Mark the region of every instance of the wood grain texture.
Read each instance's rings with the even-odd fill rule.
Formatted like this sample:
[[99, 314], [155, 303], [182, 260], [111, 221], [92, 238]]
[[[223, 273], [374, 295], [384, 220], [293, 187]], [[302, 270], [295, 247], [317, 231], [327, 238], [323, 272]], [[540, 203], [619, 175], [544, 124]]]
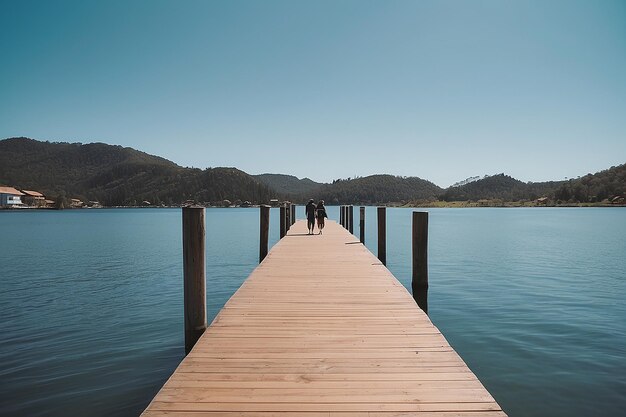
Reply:
[[262, 205], [260, 208], [260, 234], [259, 257], [259, 262], [262, 262], [267, 255], [269, 248], [269, 234], [270, 212], [270, 206], [266, 205]]
[[183, 234], [183, 269], [184, 293], [185, 352], [189, 353], [207, 327], [206, 308], [205, 243], [205, 209], [197, 207], [183, 207], [182, 212]]
[[254, 417], [289, 416], [383, 417], [428, 416], [449, 417], [468, 416], [503, 417], [504, 412], [405, 289], [369, 250], [337, 223], [328, 222], [323, 235], [306, 235], [306, 221], [298, 221], [276, 245], [228, 302], [145, 411], [143, 416], [208, 416], [217, 417], [250, 416]]

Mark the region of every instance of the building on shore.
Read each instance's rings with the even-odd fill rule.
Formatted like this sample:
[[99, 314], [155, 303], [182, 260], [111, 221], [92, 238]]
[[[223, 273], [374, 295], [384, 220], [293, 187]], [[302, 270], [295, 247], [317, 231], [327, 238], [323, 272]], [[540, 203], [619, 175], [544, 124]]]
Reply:
[[46, 201], [45, 196], [41, 193], [36, 191], [28, 190], [21, 190], [23, 194], [23, 203], [31, 207], [46, 207]]
[[16, 189], [12, 187], [4, 187], [0, 186], [0, 207], [6, 208], [19, 207], [23, 207], [24, 205], [21, 198], [24, 194]]
[[70, 201], [70, 207], [73, 208], [83, 208], [84, 206], [84, 202], [79, 199], [72, 198]]

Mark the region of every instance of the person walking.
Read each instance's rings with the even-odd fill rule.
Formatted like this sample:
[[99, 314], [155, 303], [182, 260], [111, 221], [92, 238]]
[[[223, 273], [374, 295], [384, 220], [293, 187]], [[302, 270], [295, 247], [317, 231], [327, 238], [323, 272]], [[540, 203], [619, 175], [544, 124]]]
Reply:
[[316, 214], [319, 233], [321, 236], [325, 223], [325, 218], [328, 218], [325, 208], [324, 204], [324, 200], [320, 200], [317, 206]]
[[313, 199], [312, 200], [311, 198], [305, 207], [305, 212], [307, 219], [307, 223], [309, 232], [308, 234], [312, 235], [313, 233], [314, 228], [315, 224], [315, 219], [316, 207]]

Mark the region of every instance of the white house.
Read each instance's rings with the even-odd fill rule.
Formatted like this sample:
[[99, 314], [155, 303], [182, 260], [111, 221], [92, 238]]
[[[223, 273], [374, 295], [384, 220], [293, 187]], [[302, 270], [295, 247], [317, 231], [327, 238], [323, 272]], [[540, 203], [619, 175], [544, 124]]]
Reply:
[[0, 207], [15, 207], [23, 205], [21, 198], [24, 194], [14, 188], [10, 187], [0, 187]]

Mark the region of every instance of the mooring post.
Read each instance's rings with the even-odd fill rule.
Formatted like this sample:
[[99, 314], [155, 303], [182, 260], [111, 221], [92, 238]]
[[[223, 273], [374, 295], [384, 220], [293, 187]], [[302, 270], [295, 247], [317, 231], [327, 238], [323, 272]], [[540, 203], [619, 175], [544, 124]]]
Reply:
[[283, 203], [280, 207], [280, 239], [282, 239], [286, 234], [286, 208], [284, 204]]
[[386, 266], [386, 207], [377, 207], [378, 232], [378, 257], [382, 264]]
[[206, 309], [205, 247], [205, 207], [185, 207], [182, 209], [183, 241], [184, 308], [185, 343], [185, 354], [189, 353], [197, 341], [207, 328]]
[[413, 212], [412, 223], [412, 288], [413, 296], [419, 307], [428, 315], [428, 305], [427, 301], [428, 289], [428, 270], [427, 257], [428, 235], [428, 212]]
[[260, 205], [260, 239], [259, 260], [259, 264], [267, 256], [269, 244], [269, 232], [270, 210], [270, 206], [266, 205]]
[[360, 210], [360, 219], [359, 223], [360, 237], [360, 242], [365, 245], [365, 207], [361, 206], [359, 212]]
[[353, 205], [350, 205], [346, 208], [348, 208], [348, 220], [349, 218], [348, 225], [348, 229], [351, 234], [353, 234], [353, 213], [354, 215]]
[[341, 205], [340, 208], [340, 225], [343, 226], [344, 218], [343, 205]]
[[339, 222], [342, 227], [344, 223], [344, 216], [343, 205], [340, 205], [340, 220]]

